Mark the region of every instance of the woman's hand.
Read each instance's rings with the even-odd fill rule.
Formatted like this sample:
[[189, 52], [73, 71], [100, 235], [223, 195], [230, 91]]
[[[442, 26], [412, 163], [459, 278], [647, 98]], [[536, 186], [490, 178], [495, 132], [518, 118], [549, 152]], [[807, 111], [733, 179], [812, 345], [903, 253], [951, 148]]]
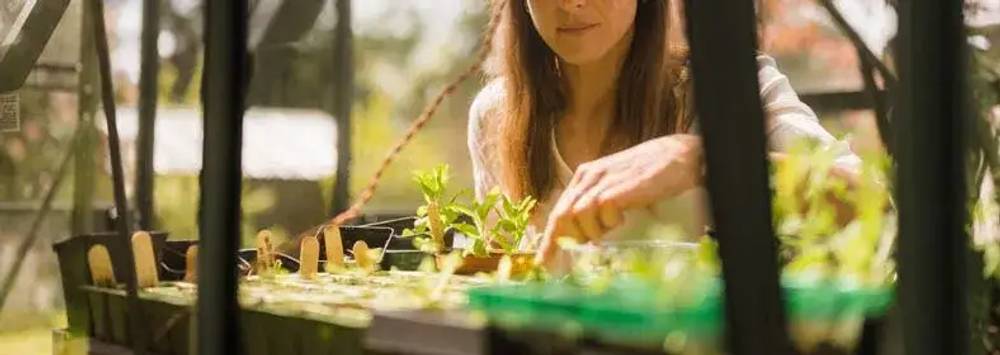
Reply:
[[[827, 201], [833, 206], [835, 213], [835, 220], [837, 224], [842, 227], [850, 223], [856, 216], [857, 212], [853, 202], [845, 200], [838, 196], [832, 193], [828, 193], [826, 197]], [[828, 171], [829, 178], [835, 180], [840, 180], [845, 183], [848, 190], [853, 190], [857, 189], [860, 183], [858, 173], [851, 169], [844, 166], [834, 164]], [[788, 154], [781, 152], [770, 152], [769, 157], [772, 164], [780, 164], [788, 159]], [[805, 184], [801, 184], [795, 194], [799, 201], [806, 201], [806, 188]], [[807, 212], [808, 204], [803, 203], [799, 212], [804, 214]]]
[[549, 218], [536, 261], [543, 266], [549, 263], [557, 251], [557, 238], [571, 237], [583, 242], [600, 239], [606, 232], [622, 223], [624, 210], [645, 208], [660, 200], [675, 196], [700, 184], [703, 170], [701, 141], [697, 136], [677, 134], [650, 140], [629, 149], [583, 164], [578, 167], [572, 180], [554, 206]]

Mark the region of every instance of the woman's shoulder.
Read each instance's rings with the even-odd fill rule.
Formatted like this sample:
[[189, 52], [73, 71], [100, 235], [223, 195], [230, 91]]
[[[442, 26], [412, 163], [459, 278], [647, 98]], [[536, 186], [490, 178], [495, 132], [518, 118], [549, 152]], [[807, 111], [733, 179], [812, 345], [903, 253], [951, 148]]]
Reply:
[[496, 78], [489, 81], [479, 92], [474, 99], [470, 107], [469, 118], [469, 133], [470, 139], [474, 136], [478, 136], [497, 124], [497, 113], [501, 108], [504, 98], [504, 89], [502, 79]]

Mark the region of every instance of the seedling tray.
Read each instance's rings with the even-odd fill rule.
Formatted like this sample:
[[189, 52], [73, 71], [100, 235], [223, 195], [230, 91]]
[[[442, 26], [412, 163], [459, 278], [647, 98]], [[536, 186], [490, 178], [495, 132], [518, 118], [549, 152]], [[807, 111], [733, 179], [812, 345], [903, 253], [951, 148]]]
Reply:
[[[273, 309], [253, 309], [243, 308], [240, 313], [244, 354], [267, 354], [340, 355], [364, 353], [362, 345], [366, 324], [346, 317], [338, 321], [330, 318], [318, 319]], [[192, 353], [189, 348], [194, 314], [192, 305], [185, 302], [178, 302], [153, 295], [148, 292], [141, 292], [140, 299], [144, 319], [148, 320], [153, 335], [149, 348], [152, 353], [167, 355], [184, 355]], [[125, 290], [83, 286], [90, 302], [92, 325], [90, 337], [111, 344], [129, 346], [133, 336], [127, 324]]]
[[[501, 327], [512, 328], [527, 327], [585, 334], [609, 341], [637, 344], [650, 344], [661, 343], [669, 337], [678, 337], [701, 344], [700, 349], [717, 348], [703, 346], [719, 344], [724, 324], [721, 280], [713, 279], [692, 287], [685, 300], [673, 300], [649, 284], [627, 280], [619, 280], [605, 289], [597, 291], [571, 283], [552, 283], [486, 287], [469, 290], [470, 306], [483, 312]], [[803, 278], [787, 277], [781, 281], [793, 340], [803, 348], [814, 348], [819, 345], [829, 343], [845, 348], [851, 347], [859, 337], [865, 318], [877, 318], [885, 314], [893, 298], [892, 289], [884, 287], [863, 287], [836, 281], [820, 281]]]
[[[436, 280], [440, 275], [408, 272], [383, 272], [375, 275], [345, 275], [319, 274], [316, 279], [306, 280], [296, 275], [278, 275], [268, 278], [252, 277], [242, 282], [240, 292], [242, 337], [245, 354], [360, 354], [366, 352], [362, 345], [374, 310], [393, 310], [422, 309], [428, 307], [428, 303], [421, 303], [411, 290], [419, 283]], [[157, 354], [188, 354], [194, 304], [196, 300], [196, 285], [180, 282], [165, 282], [158, 286], [139, 291], [143, 316], [148, 322], [152, 340], [150, 350]], [[90, 318], [89, 337], [111, 344], [129, 345], [135, 335], [128, 325], [126, 294], [123, 289], [82, 286], [82, 290], [86, 293]], [[442, 293], [443, 297], [432, 306], [448, 309], [458, 309], [465, 305], [464, 288], [479, 284], [475, 279], [452, 276]]]

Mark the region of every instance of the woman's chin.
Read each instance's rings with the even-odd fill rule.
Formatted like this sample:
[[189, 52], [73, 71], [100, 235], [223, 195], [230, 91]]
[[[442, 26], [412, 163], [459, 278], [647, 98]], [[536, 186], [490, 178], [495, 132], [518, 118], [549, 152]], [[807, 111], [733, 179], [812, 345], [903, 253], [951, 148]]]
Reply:
[[589, 49], [585, 49], [583, 50], [570, 50], [558, 51], [559, 58], [565, 63], [572, 65], [585, 65], [599, 62], [601, 58], [603, 58], [606, 51], [596, 51]]

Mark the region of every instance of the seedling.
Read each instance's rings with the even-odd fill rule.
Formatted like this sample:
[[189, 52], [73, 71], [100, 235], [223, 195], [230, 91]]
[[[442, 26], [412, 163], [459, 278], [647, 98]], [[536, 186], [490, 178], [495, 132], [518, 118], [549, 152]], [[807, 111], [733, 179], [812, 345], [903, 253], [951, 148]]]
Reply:
[[472, 246], [465, 250], [466, 255], [473, 255], [483, 257], [488, 256], [487, 244], [493, 235], [493, 228], [490, 227], [489, 222], [490, 216], [502, 194], [497, 187], [487, 193], [481, 201], [474, 201], [468, 206], [455, 205], [453, 208], [460, 213], [470, 218], [473, 224], [463, 223], [465, 222], [455, 224], [454, 228], [459, 231], [467, 238], [472, 241]]
[[452, 228], [459, 215], [455, 208], [455, 202], [460, 194], [456, 194], [448, 198], [447, 185], [450, 179], [448, 165], [441, 165], [429, 171], [415, 171], [413, 180], [421, 189], [426, 204], [418, 208], [417, 213], [418, 218], [414, 224], [414, 228], [405, 230], [401, 236], [406, 237], [413, 237], [415, 246], [420, 250], [431, 253], [437, 253], [445, 249], [444, 235]]
[[[456, 224], [454, 228], [460, 231], [473, 242], [472, 247], [466, 250], [466, 254], [482, 257], [488, 255], [489, 250], [497, 246], [506, 254], [513, 254], [517, 251], [530, 223], [531, 212], [536, 204], [536, 200], [529, 196], [520, 201], [514, 201], [506, 195], [501, 193], [498, 188], [494, 188], [480, 201], [473, 201], [470, 207], [458, 206], [457, 210], [470, 218], [473, 224], [461, 223]], [[490, 224], [491, 218], [496, 218], [496, 223]]]
[[531, 213], [537, 202], [533, 197], [528, 196], [520, 201], [513, 201], [506, 195], [501, 196], [501, 207], [498, 211], [499, 217], [496, 226], [493, 230], [494, 234], [492, 241], [496, 243], [508, 254], [516, 252], [521, 244], [530, 223]]
[[[774, 164], [774, 221], [781, 243], [781, 251], [786, 263], [784, 271], [801, 274], [805, 273], [821, 277], [845, 278], [859, 282], [881, 284], [889, 281], [893, 271], [890, 256], [895, 235], [894, 220], [891, 215], [889, 192], [885, 185], [888, 159], [883, 156], [866, 157], [854, 189], [848, 189], [845, 181], [831, 174], [836, 154], [837, 145], [820, 146], [801, 143], [793, 147], [788, 157]], [[842, 225], [836, 222], [837, 207], [833, 200], [853, 206], [855, 216], [848, 224]]]
[[358, 241], [353, 245], [352, 250], [357, 267], [361, 270], [367, 272], [375, 271], [376, 257], [373, 252], [364, 241]]
[[[498, 248], [506, 254], [515, 253], [520, 245], [530, 221], [531, 213], [537, 201], [530, 196], [520, 201], [514, 201], [495, 188], [487, 193], [483, 199], [464, 204], [459, 201], [460, 193], [449, 196], [446, 191], [449, 178], [447, 165], [441, 165], [428, 172], [418, 171], [414, 173], [414, 180], [423, 192], [426, 204], [418, 208], [417, 213], [418, 218], [412, 229], [408, 229], [403, 232], [403, 237], [414, 237], [414, 243], [421, 250], [433, 253], [441, 252], [444, 248], [444, 234], [451, 230], [459, 231], [472, 242], [471, 247], [466, 248], [465, 254], [480, 257], [487, 257], [491, 248]], [[466, 216], [472, 223], [459, 221], [461, 215]]]
[[258, 274], [265, 277], [270, 277], [279, 274], [283, 272], [281, 261], [274, 256], [274, 250], [271, 232], [265, 229], [260, 231], [257, 236], [257, 256], [255, 264], [255, 269]]

